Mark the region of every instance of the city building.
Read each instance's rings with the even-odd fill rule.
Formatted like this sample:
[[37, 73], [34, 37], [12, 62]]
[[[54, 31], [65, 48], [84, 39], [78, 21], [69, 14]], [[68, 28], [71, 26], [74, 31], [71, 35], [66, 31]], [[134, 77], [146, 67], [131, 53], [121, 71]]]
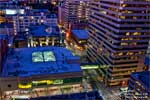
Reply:
[[87, 47], [87, 41], [89, 36], [87, 35], [89, 34], [87, 30], [71, 30], [70, 34], [68, 33], [66, 33], [67, 37], [66, 39], [67, 41], [68, 46], [69, 46], [76, 55], [80, 56], [81, 60], [81, 62], [86, 62], [87, 60], [86, 59], [87, 55], [86, 57], [87, 53], [86, 55]]
[[6, 56], [7, 52], [8, 44], [8, 39], [7, 41], [8, 36], [5, 34], [0, 34], [0, 74], [2, 71], [3, 65], [3, 61]]
[[14, 35], [14, 30], [13, 23], [11, 22], [2, 22], [4, 23], [0, 23], [0, 34], [4, 34], [4, 33], [8, 35]]
[[[91, 0], [65, 0], [64, 2], [64, 6], [62, 6], [62, 9], [64, 9], [59, 11], [63, 11], [58, 13], [62, 13], [62, 16], [64, 20], [64, 22], [62, 22], [62, 23], [66, 29], [70, 29], [68, 30], [75, 29], [80, 29], [78, 28], [82, 29], [86, 28], [88, 23], [89, 13], [89, 1]], [[64, 16], [63, 14], [64, 12]]]
[[58, 6], [58, 22], [60, 26], [61, 24], [61, 28], [63, 26], [65, 15], [64, 16], [65, 10], [65, 3], [64, 5], [65, 1], [66, 0], [60, 0]]
[[71, 88], [75, 86], [75, 87], [79, 87], [81, 86], [82, 78], [82, 71], [80, 67], [80, 61], [79, 63], [80, 58], [78, 56], [74, 56], [71, 51], [65, 48], [61, 47], [56, 47], [50, 46], [52, 47], [48, 47], [20, 48], [13, 48], [9, 49], [7, 57], [5, 61], [4, 60], [5, 65], [1, 74], [0, 81], [0, 92], [6, 95], [10, 94], [12, 96], [14, 95], [10, 93], [18, 91], [27, 91], [31, 92], [33, 90], [35, 93], [34, 89], [39, 91], [44, 89], [42, 88], [48, 89], [48, 87], [55, 87], [55, 89], [63, 88], [67, 87]]
[[150, 100], [150, 71], [146, 71], [142, 72], [136, 72], [131, 74], [131, 78], [129, 82], [128, 93], [130, 96], [131, 97], [127, 99], [132, 100], [130, 99], [135, 100]]
[[68, 40], [72, 40], [73, 45], [77, 45], [77, 48], [80, 50], [86, 50], [87, 46], [88, 34], [89, 34], [87, 30], [71, 30], [71, 37], [70, 35], [71, 39]]
[[57, 16], [54, 14], [50, 14], [48, 10], [49, 9], [32, 9], [31, 11], [31, 9], [28, 11], [25, 10], [24, 14], [19, 14], [12, 16], [13, 18], [14, 25], [14, 29], [16, 34], [19, 32], [25, 32], [29, 26], [39, 24], [51, 25], [52, 24], [57, 24]]
[[148, 43], [150, 36], [149, 34], [150, 30], [149, 9], [149, 5], [150, 1], [146, 0], [94, 0], [91, 3], [90, 7], [89, 28], [89, 32], [88, 47], [87, 53], [88, 57], [91, 62], [96, 62], [100, 64], [108, 66], [108, 70], [101, 70], [105, 73], [105, 77], [104, 82], [108, 85], [110, 86], [115, 85], [121, 85], [123, 86], [128, 84], [129, 77], [132, 72], [142, 71], [143, 69], [142, 65], [140, 65], [139, 58], [141, 58], [143, 63], [143, 57], [145, 56]]
[[51, 26], [43, 25], [36, 25], [34, 26], [30, 26], [26, 34], [28, 34], [28, 45], [29, 47], [44, 46], [60, 46], [60, 42], [61, 38], [58, 26], [56, 25]]

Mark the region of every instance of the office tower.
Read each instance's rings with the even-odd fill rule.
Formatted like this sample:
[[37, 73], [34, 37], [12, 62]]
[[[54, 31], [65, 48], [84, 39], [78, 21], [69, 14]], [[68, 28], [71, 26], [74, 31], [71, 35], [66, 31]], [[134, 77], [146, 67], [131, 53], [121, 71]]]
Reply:
[[87, 54], [90, 61], [99, 63], [108, 67], [108, 69], [105, 69], [101, 68], [101, 70], [104, 74], [105, 78], [105, 83], [110, 86], [113, 85], [127, 85], [129, 78], [131, 73], [143, 70], [143, 68], [139, 65], [138, 67], [139, 58], [142, 58], [145, 54], [147, 49], [148, 43], [148, 41], [150, 37], [150, 19], [149, 21], [150, 15], [149, 16], [150, 10], [150, 1], [146, 0], [93, 0], [91, 3], [90, 9], [89, 28], [90, 33], [89, 34], [88, 46], [89, 46]]
[[65, 9], [64, 17], [64, 21], [65, 19], [64, 24], [65, 28], [69, 29], [73, 29], [83, 27], [83, 28], [86, 27], [88, 19], [89, 13], [89, 1], [91, 0], [66, 0], [65, 2], [65, 6], [64, 11]]

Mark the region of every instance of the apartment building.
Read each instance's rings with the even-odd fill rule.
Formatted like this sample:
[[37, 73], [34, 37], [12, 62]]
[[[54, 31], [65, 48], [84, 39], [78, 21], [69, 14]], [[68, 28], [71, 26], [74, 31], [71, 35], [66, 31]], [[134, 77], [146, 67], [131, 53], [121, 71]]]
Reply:
[[74, 29], [81, 28], [79, 27], [85, 28], [87, 24], [89, 15], [89, 1], [91, 0], [65, 0], [64, 5], [64, 20], [63, 25], [64, 25], [66, 29]]

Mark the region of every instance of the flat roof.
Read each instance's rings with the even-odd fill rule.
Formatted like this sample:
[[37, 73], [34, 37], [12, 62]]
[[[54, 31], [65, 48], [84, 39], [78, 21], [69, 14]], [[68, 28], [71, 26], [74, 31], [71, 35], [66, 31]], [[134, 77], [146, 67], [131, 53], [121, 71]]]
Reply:
[[40, 25], [32, 25], [34, 26], [30, 26], [29, 31], [29, 33], [33, 36], [37, 37], [50, 36], [59, 36], [60, 34], [58, 26], [54, 25], [55, 26]]
[[8, 35], [6, 34], [0, 34], [0, 39], [7, 39], [8, 37]]
[[72, 61], [72, 57], [77, 58], [74, 60], [78, 60], [81, 59], [77, 56], [73, 56], [72, 52], [69, 50], [65, 48], [61, 47], [56, 47], [50, 46], [52, 47], [45, 47], [27, 48], [19, 48], [11, 49], [7, 52], [9, 53], [5, 63], [6, 63], [3, 69], [2, 77], [13, 77], [17, 76], [22, 77], [26, 77], [34, 75], [39, 75], [56, 74], [60, 74], [72, 72], [81, 72], [80, 64], [72, 62], [71, 64], [66, 61], [67, 59], [71, 58]]
[[72, 34], [74, 35], [79, 39], [88, 39], [89, 35], [87, 34], [89, 34], [88, 30], [72, 30]]
[[133, 77], [141, 83], [146, 89], [150, 90], [150, 71], [144, 71], [142, 72], [136, 72], [132, 74], [132, 78]]

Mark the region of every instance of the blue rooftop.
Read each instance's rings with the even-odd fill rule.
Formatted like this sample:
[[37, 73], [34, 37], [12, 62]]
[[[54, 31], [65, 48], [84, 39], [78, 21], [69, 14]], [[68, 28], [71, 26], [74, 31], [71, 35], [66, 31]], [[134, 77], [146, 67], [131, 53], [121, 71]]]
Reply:
[[37, 12], [49, 12], [49, 10], [47, 9], [32, 9], [32, 11]]
[[0, 39], [4, 40], [8, 38], [8, 35], [6, 34], [0, 34]]
[[79, 39], [88, 39], [89, 35], [88, 36], [89, 32], [86, 30], [72, 30], [72, 34], [74, 35]]
[[29, 31], [32, 36], [39, 37], [52, 36], [58, 36], [59, 38], [60, 34], [58, 26], [54, 25], [53, 26], [39, 25], [33, 25], [35, 26], [31, 26], [29, 29]]
[[81, 72], [81, 69], [79, 63], [68, 63], [68, 59], [71, 57], [77, 58], [72, 60], [77, 60], [81, 59], [77, 56], [73, 56], [72, 52], [69, 50], [65, 48], [61, 47], [38, 47], [36, 48], [23, 48], [11, 49], [7, 52], [9, 52], [6, 62], [6, 65], [4, 69], [3, 70], [2, 76], [5, 77], [11, 77], [16, 76], [25, 77], [35, 75], [53, 74], [61, 74], [71, 72]]
[[133, 77], [137, 80], [142, 84], [143, 84], [143, 86], [147, 89], [148, 89], [149, 92], [150, 90], [150, 71], [145, 71], [141, 72], [136, 72], [132, 74], [132, 78]]
[[50, 14], [45, 17], [49, 18], [57, 18], [57, 15], [55, 14]]

